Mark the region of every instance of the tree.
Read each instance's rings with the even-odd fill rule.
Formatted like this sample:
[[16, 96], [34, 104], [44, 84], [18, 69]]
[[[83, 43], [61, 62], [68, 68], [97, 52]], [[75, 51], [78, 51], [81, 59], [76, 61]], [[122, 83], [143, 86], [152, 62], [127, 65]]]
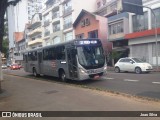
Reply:
[[115, 60], [119, 59], [122, 54], [123, 53], [118, 52], [113, 50], [111, 55], [112, 61], [112, 66], [114, 66], [115, 62]]
[[8, 34], [8, 26], [6, 21], [8, 20], [6, 19], [5, 18], [4, 31], [4, 37], [2, 43], [2, 54], [3, 52], [6, 58], [8, 54], [9, 45], [9, 41], [7, 36]]
[[22, 1], [20, 0], [0, 0], [0, 93], [2, 91], [1, 88], [2, 73], [2, 69], [1, 66], [2, 62], [1, 57], [2, 47], [4, 32], [4, 22], [5, 18], [4, 20], [5, 13], [7, 9], [7, 7], [11, 5], [15, 6], [19, 1]]

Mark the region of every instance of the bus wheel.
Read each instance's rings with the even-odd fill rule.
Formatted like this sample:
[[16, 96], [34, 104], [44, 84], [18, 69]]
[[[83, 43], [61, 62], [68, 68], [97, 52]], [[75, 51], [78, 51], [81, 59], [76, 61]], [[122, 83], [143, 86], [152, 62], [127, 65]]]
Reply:
[[66, 76], [64, 71], [62, 71], [64, 70], [60, 71], [60, 78], [63, 82], [67, 82]]
[[39, 73], [38, 75], [35, 68], [33, 68], [33, 75], [36, 77], [40, 76]]

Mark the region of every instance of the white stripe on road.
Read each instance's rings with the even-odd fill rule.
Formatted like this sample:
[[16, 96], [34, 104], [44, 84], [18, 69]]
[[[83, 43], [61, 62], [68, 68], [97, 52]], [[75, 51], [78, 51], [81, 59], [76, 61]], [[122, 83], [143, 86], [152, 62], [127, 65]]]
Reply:
[[110, 80], [115, 79], [113, 78], [101, 77], [104, 79]]
[[105, 78], [109, 80], [115, 79], [113, 78]]
[[134, 80], [128, 79], [124, 79], [124, 81], [133, 82], [138, 82], [140, 80]]
[[160, 84], [160, 82], [151, 82], [154, 84]]

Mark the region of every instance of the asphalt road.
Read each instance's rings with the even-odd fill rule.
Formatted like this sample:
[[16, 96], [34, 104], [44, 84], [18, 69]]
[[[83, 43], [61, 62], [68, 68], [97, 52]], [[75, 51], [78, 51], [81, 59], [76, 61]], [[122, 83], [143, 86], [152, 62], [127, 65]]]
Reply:
[[[19, 75], [17, 76], [4, 74], [5, 81], [2, 82], [2, 87], [4, 91], [0, 96], [0, 110], [3, 111], [124, 111], [123, 113], [126, 111], [153, 111], [159, 111], [160, 107], [160, 103], [158, 102], [143, 100], [135, 98], [130, 99], [130, 98], [119, 95], [111, 94], [107, 92], [100, 91], [88, 89], [86, 89], [72, 85], [64, 84], [60, 84], [51, 80], [54, 77], [39, 77], [43, 80], [37, 80], [32, 76], [22, 71], [5, 71], [9, 74], [13, 73]], [[49, 118], [42, 118], [41, 120], [47, 119], [54, 120], [60, 119], [61, 120], [98, 120], [159, 120], [159, 117], [139, 117], [141, 116], [136, 117], [116, 117], [117, 114], [115, 114], [115, 117], [84, 117], [86, 118], [78, 117], [71, 117]], [[25, 120], [33, 120], [30, 118], [19, 118]], [[99, 83], [92, 81], [92, 82], [84, 81], [87, 83]], [[8, 120], [10, 118], [0, 118], [0, 119], [4, 120]], [[123, 115], [131, 116], [127, 112]], [[18, 118], [13, 118], [12, 120], [18, 120]], [[18, 77], [21, 76], [27, 76], [28, 77]], [[141, 115], [141, 112], [139, 112], [138, 115]], [[84, 83], [83, 81], [79, 83]], [[36, 119], [39, 120], [40, 118]], [[36, 118], [33, 118], [35, 120]], [[101, 80], [104, 81], [106, 80]], [[149, 113], [151, 112], [146, 112]]]
[[[128, 94], [132, 96], [137, 96], [151, 98], [156, 99], [160, 99], [160, 73], [158, 72], [153, 72], [148, 74], [144, 74], [126, 73], [120, 73], [108, 72], [108, 75], [99, 80], [92, 80], [79, 82], [75, 81], [70, 81], [67, 83], [72, 84], [84, 85], [86, 86], [95, 88], [100, 89], [107, 90], [115, 92], [123, 93]], [[15, 74], [21, 76], [28, 76], [33, 77], [30, 73], [26, 73], [22, 70], [11, 71], [9, 70], [5, 70], [4, 73], [11, 74]], [[55, 78], [51, 77], [46, 77], [46, 76], [44, 77], [39, 78], [42, 79], [47, 80], [51, 80], [55, 79], [57, 81], [59, 81]]]

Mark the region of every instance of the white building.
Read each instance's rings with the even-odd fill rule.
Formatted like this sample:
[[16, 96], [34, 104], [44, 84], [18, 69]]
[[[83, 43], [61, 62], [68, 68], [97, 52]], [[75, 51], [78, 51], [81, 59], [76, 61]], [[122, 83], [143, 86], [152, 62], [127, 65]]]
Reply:
[[160, 67], [160, 4], [159, 0], [143, 0], [143, 5], [152, 8], [156, 16], [157, 20], [157, 29], [158, 35], [157, 44], [158, 42], [157, 51], [156, 48], [155, 29], [155, 26], [154, 17], [150, 9], [145, 8], [144, 11], [144, 15], [138, 15], [130, 14], [129, 19], [129, 31], [130, 33], [126, 35], [126, 37], [128, 40], [128, 44], [130, 48], [130, 56], [138, 57], [154, 65], [158, 64], [157, 63], [156, 58], [156, 53], [158, 53], [158, 63]]
[[37, 13], [41, 12], [42, 8], [41, 0], [22, 0], [15, 6], [9, 6], [8, 10], [7, 11], [8, 22], [9, 42], [10, 40], [9, 44], [9, 48], [12, 48], [14, 45], [14, 40], [13, 35], [14, 37], [13, 33], [16, 32], [20, 32], [24, 31], [25, 25], [25, 24], [30, 22], [32, 18], [32, 16], [36, 13]]
[[8, 24], [8, 30], [9, 46], [10, 52], [9, 56], [10, 60], [9, 60], [10, 62], [12, 58], [13, 60], [14, 55], [14, 51], [13, 51], [15, 46], [14, 41], [14, 32], [23, 32], [25, 28], [25, 24], [30, 22], [32, 18], [33, 15], [38, 12], [38, 13], [41, 12], [42, 8], [41, 0], [22, 0], [15, 6], [9, 6], [7, 10]]
[[32, 18], [32, 19], [31, 23], [28, 27], [27, 39], [28, 47], [27, 49], [34, 49], [40, 47], [42, 47], [42, 30], [41, 23], [42, 17], [41, 13], [36, 13]]
[[94, 12], [96, 8], [95, 4], [96, 0], [57, 0], [47, 0], [43, 3], [45, 4], [45, 9], [42, 13], [42, 17], [43, 37], [44, 43], [43, 41], [43, 46], [54, 44], [66, 41], [71, 40], [75, 38], [74, 31], [72, 25], [82, 9], [84, 9], [91, 12]]

